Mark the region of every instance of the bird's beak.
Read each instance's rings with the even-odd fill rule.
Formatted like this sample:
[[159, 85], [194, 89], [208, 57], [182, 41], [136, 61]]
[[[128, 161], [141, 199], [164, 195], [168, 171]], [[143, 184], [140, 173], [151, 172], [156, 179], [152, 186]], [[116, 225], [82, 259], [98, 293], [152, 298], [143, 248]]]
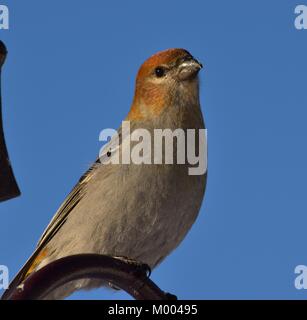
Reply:
[[194, 58], [189, 59], [191, 60], [186, 60], [181, 63], [178, 68], [179, 69], [178, 74], [179, 81], [180, 80], [187, 80], [192, 79], [196, 77], [200, 69], [203, 68], [203, 65]]

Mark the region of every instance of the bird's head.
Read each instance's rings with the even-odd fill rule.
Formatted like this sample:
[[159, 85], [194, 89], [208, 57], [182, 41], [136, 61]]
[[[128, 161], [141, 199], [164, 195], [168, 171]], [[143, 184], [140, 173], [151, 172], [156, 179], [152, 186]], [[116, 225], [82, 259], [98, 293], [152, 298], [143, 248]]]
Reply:
[[198, 101], [198, 73], [202, 66], [186, 49], [169, 49], [157, 53], [146, 60], [140, 68], [137, 75], [136, 82], [135, 94], [132, 106], [128, 116], [128, 120], [144, 119], [160, 115], [166, 108], [173, 107], [179, 108], [180, 104], [189, 103], [190, 99], [192, 104], [194, 99]]

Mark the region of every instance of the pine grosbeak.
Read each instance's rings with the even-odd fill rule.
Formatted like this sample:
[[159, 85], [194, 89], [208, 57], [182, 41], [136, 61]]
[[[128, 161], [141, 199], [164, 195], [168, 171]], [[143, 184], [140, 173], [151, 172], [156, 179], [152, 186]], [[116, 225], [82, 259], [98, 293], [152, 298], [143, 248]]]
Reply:
[[[22, 283], [27, 276], [50, 262], [65, 256], [82, 253], [95, 253], [128, 258], [148, 264], [153, 269], [172, 251], [179, 245], [193, 224], [199, 212], [205, 190], [207, 174], [197, 175], [188, 175], [187, 164], [103, 164], [98, 160], [83, 176], [59, 209], [43, 234], [34, 253], [13, 281], [13, 287]], [[130, 121], [131, 129], [145, 128], [151, 132], [156, 128], [165, 129], [204, 129], [204, 123], [199, 101], [199, 91], [198, 72], [203, 66], [184, 49], [169, 49], [155, 54], [143, 63], [137, 75], [134, 99], [126, 120]], [[48, 298], [59, 299], [69, 295], [76, 290], [82, 288], [87, 289], [103, 285], [95, 280], [88, 279], [69, 283], [53, 292]]]

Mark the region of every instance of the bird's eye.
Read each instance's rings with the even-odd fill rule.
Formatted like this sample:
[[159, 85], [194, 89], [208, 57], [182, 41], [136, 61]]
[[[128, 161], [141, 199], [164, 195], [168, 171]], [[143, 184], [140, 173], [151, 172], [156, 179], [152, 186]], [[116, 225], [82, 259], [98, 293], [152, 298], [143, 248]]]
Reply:
[[155, 69], [155, 73], [156, 77], [160, 78], [164, 76], [165, 74], [165, 69], [162, 67], [158, 67]]

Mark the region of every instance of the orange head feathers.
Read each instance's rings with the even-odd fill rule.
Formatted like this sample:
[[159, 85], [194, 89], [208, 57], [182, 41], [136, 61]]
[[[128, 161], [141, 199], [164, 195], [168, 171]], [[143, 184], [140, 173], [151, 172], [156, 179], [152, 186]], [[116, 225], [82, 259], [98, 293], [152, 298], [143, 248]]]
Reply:
[[186, 49], [169, 49], [157, 53], [145, 61], [139, 70], [137, 75], [136, 82], [135, 94], [132, 106], [128, 116], [128, 120], [137, 120], [159, 115], [165, 108], [171, 106], [174, 96], [178, 95], [178, 90], [184, 90], [185, 87], [195, 87], [198, 91], [198, 84], [197, 75], [202, 66]]

